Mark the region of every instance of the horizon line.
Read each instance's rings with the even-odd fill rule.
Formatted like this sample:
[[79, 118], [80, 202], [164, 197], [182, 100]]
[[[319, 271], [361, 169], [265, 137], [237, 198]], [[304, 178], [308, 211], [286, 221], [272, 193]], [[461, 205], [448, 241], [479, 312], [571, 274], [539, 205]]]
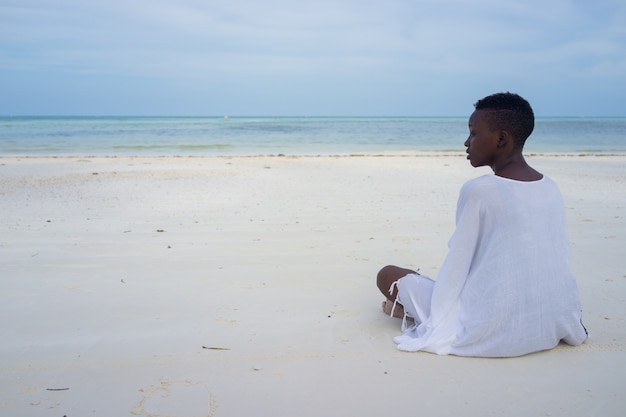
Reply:
[[[59, 114], [55, 115], [51, 114], [25, 114], [11, 115], [3, 114], [0, 118], [201, 118], [222, 119], [261, 118], [265, 119], [296, 118], [308, 119], [333, 118], [339, 119], [356, 118], [389, 119], [393, 118], [404, 119], [416, 118], [431, 119], [467, 119], [470, 115], [454, 116], [400, 115], [296, 115], [198, 115], [120, 115], [110, 114], [106, 115], [84, 114]], [[586, 119], [593, 118], [626, 118], [626, 115], [611, 115], [595, 116], [589, 115], [585, 116], [563, 115], [535, 115], [535, 119], [550, 118]]]

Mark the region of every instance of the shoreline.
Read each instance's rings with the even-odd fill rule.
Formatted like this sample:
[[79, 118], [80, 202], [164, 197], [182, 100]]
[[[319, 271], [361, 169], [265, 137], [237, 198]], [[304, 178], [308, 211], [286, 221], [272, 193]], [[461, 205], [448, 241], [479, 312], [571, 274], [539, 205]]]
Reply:
[[[113, 154], [78, 154], [74, 155], [68, 154], [57, 155], [35, 154], [11, 155], [13, 154], [0, 154], [0, 160], [23, 159], [71, 159], [75, 158], [114, 159], [131, 158], [142, 159], [164, 159], [171, 158], [179, 159], [188, 158], [192, 159], [205, 158], [262, 158], [266, 157], [271, 158], [320, 158], [373, 157], [454, 157], [461, 157], [465, 156], [465, 150], [451, 150], [449, 151], [400, 151], [378, 152], [324, 153], [296, 153], [292, 154], [288, 153], [226, 154], [204, 155], [195, 155], [173, 154], [169, 155]], [[601, 151], [595, 152], [574, 152], [535, 152], [524, 152], [524, 157], [622, 157], [626, 156], [626, 152], [605, 152]]]

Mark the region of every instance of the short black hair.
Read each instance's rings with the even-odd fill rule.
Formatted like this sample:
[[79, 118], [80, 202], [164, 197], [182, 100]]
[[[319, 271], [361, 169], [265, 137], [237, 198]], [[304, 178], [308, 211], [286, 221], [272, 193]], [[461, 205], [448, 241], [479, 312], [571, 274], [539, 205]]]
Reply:
[[476, 110], [485, 110], [489, 112], [487, 119], [490, 124], [492, 129], [501, 129], [506, 130], [513, 135], [515, 146], [521, 149], [524, 145], [526, 140], [531, 134], [534, 128], [534, 113], [528, 101], [517, 94], [507, 92], [493, 94], [477, 101], [474, 105]]

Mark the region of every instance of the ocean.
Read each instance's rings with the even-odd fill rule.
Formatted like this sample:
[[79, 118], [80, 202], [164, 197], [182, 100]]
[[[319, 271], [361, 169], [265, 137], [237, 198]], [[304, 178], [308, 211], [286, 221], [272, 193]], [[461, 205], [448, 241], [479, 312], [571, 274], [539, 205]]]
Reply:
[[[259, 155], [328, 155], [418, 152], [465, 152], [463, 144], [467, 137], [467, 118], [381, 117], [0, 117], [0, 156], [236, 156]], [[525, 148], [525, 153], [565, 153], [598, 154], [626, 153], [626, 118], [537, 118], [534, 131]]]

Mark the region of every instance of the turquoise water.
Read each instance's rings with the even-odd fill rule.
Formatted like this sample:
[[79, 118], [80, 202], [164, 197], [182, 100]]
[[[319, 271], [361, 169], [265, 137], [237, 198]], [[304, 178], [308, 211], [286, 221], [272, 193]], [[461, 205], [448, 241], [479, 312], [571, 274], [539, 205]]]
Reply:
[[[267, 155], [274, 154], [297, 155], [318, 155], [419, 151], [462, 152], [467, 134], [467, 118], [404, 118], [276, 117], [76, 117], [0, 117], [0, 155], [9, 156], [143, 156]], [[626, 153], [626, 118], [538, 118], [534, 132], [526, 146], [526, 152], [549, 153]]]

